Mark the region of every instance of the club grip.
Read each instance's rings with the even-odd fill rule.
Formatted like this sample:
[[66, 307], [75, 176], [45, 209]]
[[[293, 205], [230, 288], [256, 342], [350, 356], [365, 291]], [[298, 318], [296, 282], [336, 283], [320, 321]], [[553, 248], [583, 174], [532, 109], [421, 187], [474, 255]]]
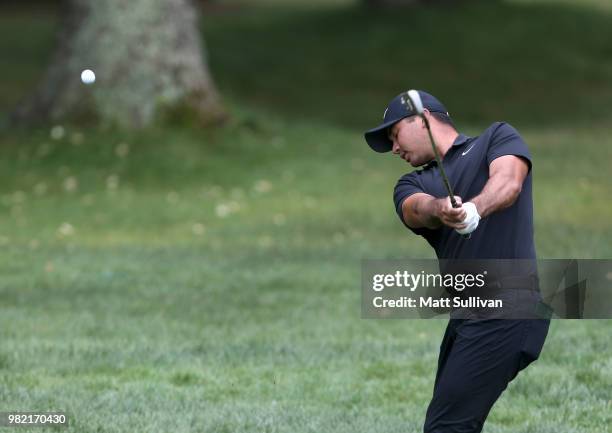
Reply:
[[[449, 197], [453, 208], [457, 208], [461, 207], [456, 201], [454, 198], [455, 197]], [[471, 238], [471, 233], [467, 234], [461, 235], [466, 240]]]

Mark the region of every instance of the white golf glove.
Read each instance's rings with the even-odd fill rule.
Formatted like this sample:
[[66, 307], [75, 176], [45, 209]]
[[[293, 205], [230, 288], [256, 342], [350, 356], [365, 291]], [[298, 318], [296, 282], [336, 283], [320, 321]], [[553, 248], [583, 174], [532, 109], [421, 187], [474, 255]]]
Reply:
[[462, 204], [463, 209], [466, 211], [466, 216], [463, 222], [467, 226], [462, 229], [455, 229], [459, 234], [464, 235], [472, 233], [478, 226], [480, 219], [480, 215], [479, 215], [475, 205], [471, 202], [467, 202]]

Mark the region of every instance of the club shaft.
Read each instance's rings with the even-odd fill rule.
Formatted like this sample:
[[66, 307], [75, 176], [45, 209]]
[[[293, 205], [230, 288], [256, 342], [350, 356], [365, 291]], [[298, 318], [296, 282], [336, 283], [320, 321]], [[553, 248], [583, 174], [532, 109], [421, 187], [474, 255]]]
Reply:
[[[431, 132], [428, 120], [423, 114], [422, 117], [425, 123], [433, 150], [434, 154], [436, 160], [442, 176], [444, 185], [445, 185], [451, 204], [453, 208], [458, 208], [460, 207], [454, 198], [454, 194], [452, 188], [444, 170], [436, 145], [435, 141]], [[462, 235], [463, 238], [467, 239], [471, 239], [471, 233]]]
[[444, 184], [450, 199], [452, 207], [456, 208], [460, 207], [454, 198], [454, 194], [451, 186], [442, 164], [437, 148], [435, 141], [431, 132], [429, 123], [427, 118], [423, 114], [421, 117], [425, 123], [432, 147], [436, 161], [440, 170], [441, 175], [443, 179]]

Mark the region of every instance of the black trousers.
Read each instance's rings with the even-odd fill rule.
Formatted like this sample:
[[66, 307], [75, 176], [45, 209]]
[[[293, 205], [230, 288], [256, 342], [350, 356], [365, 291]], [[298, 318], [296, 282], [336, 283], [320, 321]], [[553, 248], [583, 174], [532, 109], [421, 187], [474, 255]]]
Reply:
[[516, 375], [539, 356], [548, 332], [550, 319], [450, 319], [441, 345], [433, 396], [427, 411], [424, 427], [424, 433], [479, 433], [492, 406]]

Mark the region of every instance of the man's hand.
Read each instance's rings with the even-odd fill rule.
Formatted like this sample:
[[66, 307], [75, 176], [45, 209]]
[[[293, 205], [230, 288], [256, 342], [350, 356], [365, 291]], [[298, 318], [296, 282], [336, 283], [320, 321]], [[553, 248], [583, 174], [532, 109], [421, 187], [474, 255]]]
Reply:
[[461, 234], [465, 234], [470, 233], [475, 230], [480, 219], [476, 206], [472, 202], [462, 203], [461, 197], [455, 195], [455, 201], [461, 207], [453, 208], [450, 197], [436, 198], [424, 193], [416, 193], [406, 199], [402, 205], [403, 218], [408, 226], [414, 228], [426, 227], [432, 229], [437, 229], [444, 225], [456, 230]]
[[459, 207], [453, 208], [450, 197], [447, 197], [434, 200], [434, 213], [441, 223], [455, 229], [464, 229], [468, 225], [464, 222], [467, 216], [467, 212], [462, 205], [462, 200], [460, 196], [455, 196], [455, 200]]
[[[443, 225], [456, 229], [462, 229], [467, 226], [463, 222], [467, 215], [466, 211], [461, 207], [453, 208], [449, 197], [441, 198], [436, 198], [430, 195], [422, 193], [416, 193], [409, 197], [403, 202], [402, 207], [403, 216], [404, 220], [409, 227], [416, 228], [425, 227], [431, 229], [436, 229]], [[458, 205], [462, 206], [462, 199], [458, 196], [454, 196]]]
[[463, 221], [465, 228], [459, 229], [455, 229], [458, 233], [462, 235], [466, 235], [472, 233], [478, 227], [480, 219], [481, 219], [476, 207], [473, 202], [468, 202], [463, 204], [463, 208], [466, 212], [466, 217]]

